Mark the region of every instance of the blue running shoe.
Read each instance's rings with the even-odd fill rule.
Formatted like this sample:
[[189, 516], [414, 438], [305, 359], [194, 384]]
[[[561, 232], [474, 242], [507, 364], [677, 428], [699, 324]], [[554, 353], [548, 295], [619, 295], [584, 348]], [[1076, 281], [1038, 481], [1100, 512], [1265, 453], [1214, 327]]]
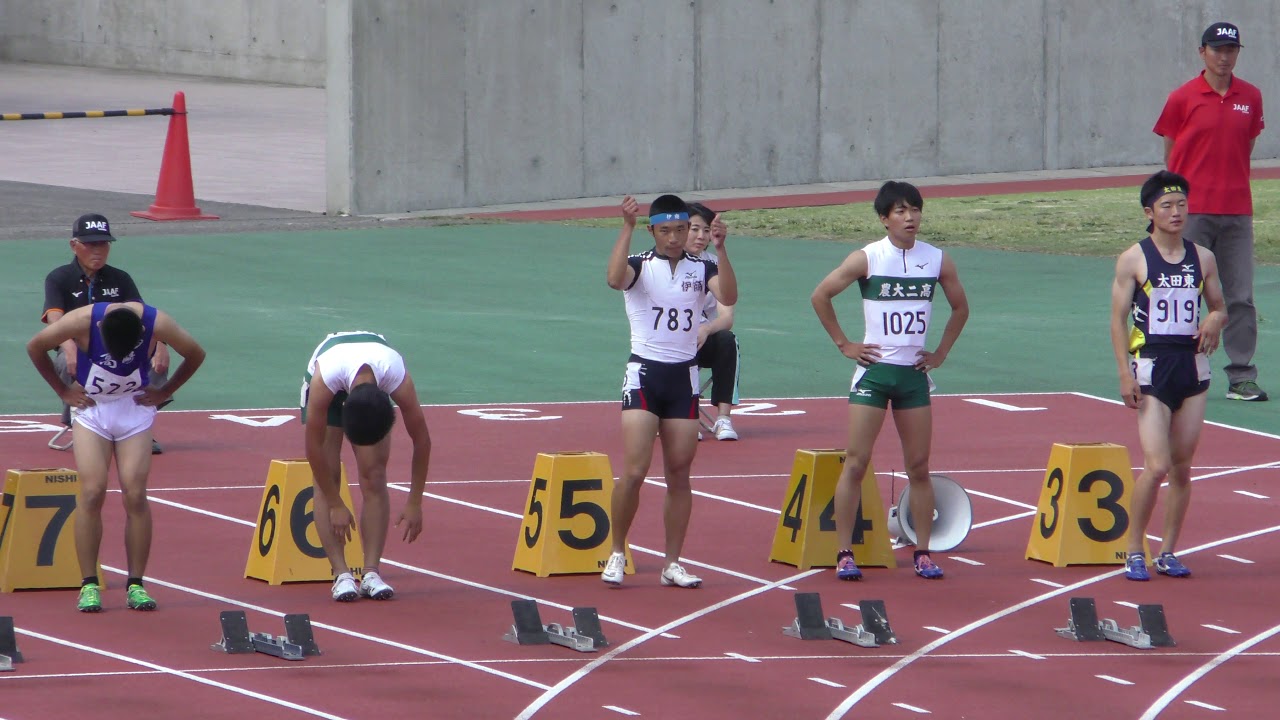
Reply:
[[848, 551], [840, 551], [837, 556], [836, 573], [838, 579], [852, 581], [862, 579], [862, 573], [856, 564], [852, 552]]
[[1154, 560], [1155, 569], [1160, 574], [1176, 578], [1191, 576], [1191, 571], [1176, 558], [1172, 552], [1164, 552]]
[[1130, 553], [1127, 557], [1126, 562], [1125, 577], [1130, 580], [1135, 581], [1148, 581], [1150, 577], [1145, 560], [1145, 556], [1141, 553]]
[[928, 555], [922, 555], [915, 559], [914, 567], [916, 574], [925, 579], [939, 579], [943, 577], [943, 570], [933, 562]]

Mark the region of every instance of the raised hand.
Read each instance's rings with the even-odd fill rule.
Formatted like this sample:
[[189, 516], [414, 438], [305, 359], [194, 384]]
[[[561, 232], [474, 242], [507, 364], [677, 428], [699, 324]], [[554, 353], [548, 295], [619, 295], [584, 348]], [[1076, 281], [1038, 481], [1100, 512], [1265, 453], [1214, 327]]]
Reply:
[[633, 197], [628, 195], [624, 198], [621, 206], [621, 210], [624, 222], [628, 227], [635, 227], [639, 210], [639, 205]]
[[727, 235], [727, 230], [726, 226], [721, 219], [721, 216], [718, 212], [714, 217], [710, 226], [712, 241], [713, 245], [718, 251], [723, 249]]

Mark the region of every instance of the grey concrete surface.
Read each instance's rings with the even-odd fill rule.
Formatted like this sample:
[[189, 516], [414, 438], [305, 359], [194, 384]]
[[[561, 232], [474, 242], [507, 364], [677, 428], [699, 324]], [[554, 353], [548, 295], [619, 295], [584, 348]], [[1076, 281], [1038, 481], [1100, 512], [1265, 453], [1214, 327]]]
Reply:
[[270, 232], [334, 230], [361, 228], [426, 226], [467, 222], [456, 217], [436, 217], [419, 214], [400, 216], [329, 216], [324, 214], [255, 205], [200, 201], [203, 212], [220, 216], [216, 221], [157, 222], [131, 217], [130, 211], [147, 209], [153, 198], [146, 195], [0, 181], [0, 240], [51, 239], [65, 240], [70, 238], [72, 222], [81, 214], [91, 212], [103, 214], [111, 221], [113, 232], [120, 239], [142, 236], [187, 236], [245, 232], [263, 233]]
[[[520, 3], [445, 0], [0, 0], [0, 56], [270, 78], [272, 64], [322, 63], [326, 89], [284, 88], [265, 94], [248, 114], [215, 86], [189, 93], [197, 194], [221, 202], [267, 204], [266, 195], [287, 208], [373, 214], [684, 189], [703, 190], [959, 174], [1151, 164], [1160, 161], [1161, 143], [1150, 131], [1167, 93], [1199, 71], [1198, 37], [1207, 24], [1226, 17], [1240, 25], [1245, 46], [1237, 72], [1271, 99], [1280, 98], [1280, 3], [1257, 0], [1134, 0], [1117, 4], [1083, 0], [899, 0], [891, 4], [851, 0], [654, 0], [626, 3], [591, 0], [524, 0]], [[6, 130], [1, 146], [63, 147], [73, 135], [69, 128]], [[99, 149], [135, 147], [144, 124], [94, 127]], [[246, 178], [222, 173], [228, 165], [207, 160], [245, 151], [274, 164]], [[151, 177], [158, 153], [140, 147], [138, 153], [114, 153], [115, 164], [136, 164], [138, 176]], [[38, 176], [0, 175], [9, 179], [65, 183], [75, 165], [55, 161]], [[1254, 157], [1280, 158], [1280, 132], [1263, 133]], [[224, 111], [245, 117], [238, 127], [208, 122]], [[149, 187], [111, 187], [141, 194]]]
[[818, 49], [829, 39], [822, 26], [822, 0], [794, 0], [781, 9], [769, 0], [746, 0], [740, 3], [708, 3], [700, 8], [697, 64], [700, 95], [694, 99], [701, 111], [695, 128], [699, 158], [698, 187], [711, 188], [741, 185], [745, 178], [758, 185], [791, 184], [824, 179], [817, 176], [819, 128], [824, 116], [819, 107], [821, 92]]
[[[469, 79], [461, 66], [466, 40], [459, 26], [465, 0], [404, 5], [386, 0], [330, 0], [327, 10], [333, 21], [329, 23], [331, 64], [327, 87], [329, 112], [336, 114], [327, 138], [329, 198], [347, 198], [350, 202], [330, 203], [332, 212], [364, 207], [374, 211], [397, 204], [403, 209], [427, 207], [434, 203], [461, 204], [466, 197], [467, 170], [464, 88]], [[424, 37], [404, 35], [404, 26], [418, 27]], [[407, 75], [387, 69], [404, 68]]]
[[33, 62], [185, 74], [320, 87], [325, 79], [324, 0], [31, 0], [0, 0], [0, 60]]
[[[108, 215], [122, 235], [171, 235], [380, 226], [387, 224], [457, 222], [459, 216], [476, 213], [617, 205], [622, 194], [600, 192], [536, 202], [474, 205], [390, 215], [348, 217], [323, 215], [324, 171], [322, 147], [325, 129], [315, 118], [323, 105], [323, 90], [96, 69], [0, 63], [0, 75], [7, 79], [0, 91], [1, 110], [99, 109], [119, 98], [125, 106], [152, 106], [151, 98], [168, 98], [176, 86], [187, 91], [197, 205], [222, 219], [210, 222], [157, 223], [130, 217], [129, 211], [146, 209], [153, 200], [166, 119], [162, 117], [45, 121], [0, 122], [0, 225], [0, 238], [65, 238], [76, 215], [94, 210]], [[923, 186], [1147, 173], [1156, 167], [1123, 165], [1083, 169], [1036, 170], [1004, 173], [968, 173], [938, 177], [920, 171], [902, 177]], [[695, 199], [798, 195], [875, 188], [882, 180], [869, 180], [701, 189], [687, 185], [660, 188]], [[682, 159], [648, 142], [632, 141], [655, 157], [679, 163]], [[1260, 159], [1256, 152], [1254, 166], [1280, 166], [1279, 160]], [[254, 117], [246, 128], [246, 117], [267, 106], [275, 109]], [[647, 198], [642, 188], [626, 188]]]
[[[1150, 131], [1169, 91], [1199, 71], [1198, 35], [1213, 18], [1229, 17], [1241, 26], [1246, 48], [1237, 72], [1262, 88], [1265, 97], [1280, 97], [1280, 48], [1271, 40], [1280, 15], [1276, 2], [1197, 0], [1100, 3], [1083, 0], [905, 0], [891, 4], [833, 0], [607, 3], [584, 0], [529, 0], [521, 4], [330, 0], [329, 33], [350, 56], [351, 73], [343, 75], [331, 50], [329, 111], [332, 122], [353, 127], [329, 134], [331, 163], [350, 155], [349, 177], [331, 178], [328, 210], [379, 213], [681, 188], [708, 189], [919, 176], [1147, 164], [1160, 161], [1161, 143]], [[1280, 135], [1269, 133], [1258, 140], [1257, 157], [1280, 157]], [[431, 46], [452, 60], [450, 73], [438, 72]]]
[[[0, 113], [169, 107], [176, 91], [184, 91], [189, 113], [187, 119], [194, 189], [198, 200], [323, 212], [325, 206], [324, 153], [325, 114], [323, 89], [66, 66], [0, 63]], [[0, 122], [0, 180], [154, 196], [169, 120], [163, 116]]]
[[696, 128], [702, 112], [707, 112], [698, 101], [700, 78], [695, 72], [698, 15], [687, 0], [647, 0], [621, 11], [619, 3], [583, 5], [583, 26], [592, 29], [584, 34], [583, 67], [589, 69], [583, 76], [583, 194], [594, 195], [615, 191], [619, 178], [643, 177], [660, 167], [666, 170], [673, 187], [696, 187], [703, 155], [695, 151], [697, 137], [683, 129]]

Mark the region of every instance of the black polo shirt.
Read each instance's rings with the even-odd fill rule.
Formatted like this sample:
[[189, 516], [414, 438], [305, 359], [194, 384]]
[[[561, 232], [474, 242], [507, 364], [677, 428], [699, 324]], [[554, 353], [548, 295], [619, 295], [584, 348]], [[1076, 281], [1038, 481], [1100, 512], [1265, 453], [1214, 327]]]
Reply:
[[45, 299], [42, 322], [48, 322], [47, 315], [52, 310], [60, 310], [64, 313], [97, 302], [122, 302], [143, 300], [131, 276], [123, 270], [107, 265], [103, 266], [91, 282], [77, 260], [73, 258], [72, 263], [55, 268], [45, 278]]

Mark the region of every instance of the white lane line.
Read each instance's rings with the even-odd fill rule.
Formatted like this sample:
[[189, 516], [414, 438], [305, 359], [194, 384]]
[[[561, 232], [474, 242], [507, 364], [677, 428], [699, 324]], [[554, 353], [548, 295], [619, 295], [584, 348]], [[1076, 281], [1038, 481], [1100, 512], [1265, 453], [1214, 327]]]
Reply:
[[940, 627], [934, 626], [923, 626], [923, 629], [929, 630], [944, 635], [949, 633], [950, 631], [946, 629]]
[[[527, 595], [418, 567], [384, 558], [382, 563], [425, 575], [519, 599], [532, 599], [541, 604], [564, 610], [573, 610], [571, 606]], [[257, 527], [254, 522], [164, 499], [152, 497], [148, 498], [155, 503], [250, 527]], [[612, 617], [601, 615], [599, 619], [645, 633], [649, 628], [631, 623]]]
[[1225, 711], [1225, 708], [1210, 704], [1205, 702], [1194, 700], [1186, 700], [1185, 703], [1213, 711]]
[[[454, 498], [438, 495], [424, 491], [423, 495], [429, 498], [474, 509], [488, 512], [524, 521], [524, 514], [513, 512], [478, 504]], [[402, 490], [407, 493], [409, 489], [396, 486], [396, 489]]]
[[1266, 640], [1280, 632], [1280, 625], [1276, 625], [1270, 629], [1262, 632], [1223, 652], [1189, 674], [1158, 698], [1141, 717], [1140, 720], [1154, 720], [1175, 698], [1192, 685], [1196, 681], [1225, 662], [1257, 644]]
[[1110, 682], [1121, 685], [1134, 685], [1134, 682], [1108, 675], [1102, 674], [1098, 674], [1094, 677]]
[[1235, 490], [1234, 492], [1237, 494], [1256, 499], [1270, 499], [1269, 496], [1264, 495], [1244, 490]]
[[1138, 608], [1138, 604], [1132, 602], [1126, 601], [1122, 601], [1118, 600], [1113, 602], [1118, 605], [1136, 610]]
[[1212, 624], [1202, 624], [1202, 627], [1228, 634], [1241, 634], [1241, 631], [1225, 627]]
[[[311, 626], [340, 634], [430, 657], [500, 677], [533, 687], [545, 690], [547, 686], [541, 683], [470, 661], [373, 635], [313, 620]], [[266, 614], [283, 618], [286, 613], [262, 606], [256, 605], [232, 598], [211, 593], [146, 575], [145, 580], [152, 584]], [[102, 569], [123, 576], [128, 576], [127, 571], [102, 564]]]
[[853, 603], [842, 603], [841, 606], [860, 612], [860, 605]]
[[891, 705], [919, 714], [931, 714], [931, 711], [918, 707], [904, 703], [896, 702]]
[[[1253, 430], [1246, 428], [1231, 425], [1215, 421], [1205, 420], [1204, 424], [1267, 438], [1272, 439], [1280, 440], [1280, 435]], [[1082, 398], [1094, 400], [1114, 405], [1124, 405], [1123, 401], [1089, 394], [1076, 391], [1066, 391], [1061, 394], [1075, 395]]]
[[[440, 660], [350, 663], [285, 664], [266, 666], [180, 668], [184, 672], [205, 675], [209, 674], [304, 672], [318, 670], [448, 666], [449, 662]], [[1115, 652], [1082, 653], [1078, 652], [1049, 653], [1038, 655], [1017, 650], [1010, 650], [1004, 653], [999, 652], [954, 654], [942, 653], [931, 655], [934, 659], [958, 660], [1007, 660], [1014, 656], [1041, 660], [1053, 658], [1075, 661], [1094, 658], [1116, 659]], [[12, 675], [8, 673], [0, 675], [0, 688], [4, 682], [123, 676], [150, 676], [166, 674], [155, 670], [121, 670], [114, 671], [67, 673], [45, 673]], [[685, 656], [655, 655], [640, 657], [617, 657], [612, 662], [633, 664], [727, 662], [741, 662], [735, 658], [699, 655]], [[520, 657], [474, 659], [474, 662], [487, 665], [579, 665], [583, 661], [577, 657], [541, 657], [524, 656]], [[760, 661], [848, 661], [849, 655], [806, 654], [806, 655], [753, 656]], [[1211, 657], [1217, 653], [1166, 651], [1160, 657], [1187, 658], [1191, 659]], [[1242, 652], [1238, 657], [1253, 657], [1269, 659], [1280, 659], [1280, 652], [1260, 652]], [[883, 659], [896, 660], [902, 658], [902, 654], [876, 656]]]
[[657, 629], [616, 646], [563, 679], [532, 702], [516, 716], [516, 720], [523, 720], [530, 718], [562, 692], [594, 670], [623, 653], [663, 632], [671, 630], [710, 614], [718, 610], [790, 583], [821, 573], [818, 568], [802, 572], [768, 585], [752, 589], [693, 612], [669, 622]]
[[952, 560], [973, 566], [984, 566], [984, 563], [974, 560], [960, 556], [948, 556], [948, 559]]
[[1052, 581], [1047, 579], [1039, 578], [1031, 578], [1030, 580], [1033, 582], [1051, 587], [1058, 588], [1064, 587], [1063, 584]]
[[26, 629], [15, 629], [18, 634], [147, 668], [162, 673], [273, 704], [331, 720], [345, 720], [341, 717], [296, 703], [195, 675], [148, 661], [62, 639]]
[[[710, 570], [721, 574], [759, 584], [769, 584], [771, 581], [725, 568], [693, 560], [682, 556], [679, 561], [686, 566]], [[665, 553], [652, 549], [629, 543], [629, 548], [634, 551], [656, 557], [665, 557]], [[784, 585], [779, 589], [794, 590], [793, 586]]]
[[[899, 672], [935, 650], [974, 631], [1028, 608], [1107, 579], [1120, 576], [1125, 571], [1121, 568], [1107, 572], [1043, 594], [1008, 607], [974, 621], [965, 626], [931, 642], [907, 655], [862, 684], [827, 716], [828, 720], [839, 720], [856, 704]], [[1225, 538], [1185, 550], [1180, 553], [1185, 556], [1224, 545], [1280, 531], [1280, 525], [1265, 528]]]
[[[780, 513], [780, 509], [776, 508], [763, 506], [729, 497], [696, 490], [692, 490], [692, 495], [699, 496], [765, 512], [775, 516]], [[662, 481], [650, 478], [646, 478], [644, 482], [650, 485], [666, 488], [667, 484]]]
[[1033, 511], [1037, 509], [1037, 506], [1029, 504], [1002, 496], [966, 488], [967, 494], [985, 498], [1019, 507]]
[[[1190, 478], [1192, 482], [1209, 479], [1251, 471], [1256, 470], [1261, 470], [1272, 469], [1280, 467], [1280, 461], [1267, 462], [1248, 466], [1235, 467]], [[1252, 495], [1259, 499], [1269, 499], [1268, 496]], [[1168, 487], [1167, 481], [1162, 483], [1161, 487]], [[1235, 492], [1246, 494], [1242, 491]]]
[[[528, 599], [535, 600], [538, 604], [572, 612], [573, 606], [539, 598], [455, 576], [384, 558], [381, 563], [431, 577], [518, 599]], [[600, 620], [641, 632], [647, 632], [650, 628], [613, 617], [604, 615], [599, 615]], [[669, 635], [668, 637], [676, 638], [679, 636]]]
[[1046, 659], [1045, 656], [1035, 654], [1015, 649], [1012, 649], [1008, 651], [1013, 654], [1035, 660], [1042, 660]]
[[639, 716], [640, 713], [616, 706], [612, 705], [606, 705], [602, 708], [628, 716]]
[[161, 505], [169, 506], [213, 518], [232, 522], [250, 527], [257, 527], [254, 522], [219, 513], [161, 498], [153, 497], [148, 493], [148, 501]]
[[810, 677], [807, 679], [819, 684], [835, 688], [842, 688], [847, 687], [840, 683], [816, 677]]
[[[207, 491], [253, 490], [260, 491], [263, 489], [261, 485], [235, 485], [233, 486], [193, 486], [162, 488], [147, 488], [148, 495], [155, 492]], [[123, 491], [117, 488], [112, 488], [107, 491], [118, 493]]]
[[762, 661], [756, 658], [734, 652], [725, 652], [724, 655], [731, 658], [741, 660], [750, 663], [761, 663]]
[[[524, 515], [431, 493], [424, 493], [424, 496], [444, 502], [518, 519], [523, 521]], [[770, 581], [717, 566], [696, 561], [681, 556], [680, 560], [683, 564], [698, 568], [710, 570], [714, 572], [760, 584], [769, 584]], [[628, 544], [631, 550], [654, 556], [663, 557], [665, 553], [633, 544]], [[390, 485], [389, 486], [407, 492], [407, 488]], [[792, 590], [791, 586], [782, 589]]]
[[1022, 407], [994, 401], [977, 398], [967, 398], [963, 400], [966, 402], [988, 407], [1005, 411], [1014, 412], [1042, 411], [1048, 409], [1043, 407]]
[[985, 527], [1030, 517], [1035, 515], [1036, 511], [1033, 510], [999, 518], [974, 524], [971, 526], [971, 530]]
[[1218, 557], [1232, 561], [1244, 564], [1254, 564], [1254, 561], [1232, 555], [1226, 554], [1219, 554]]

